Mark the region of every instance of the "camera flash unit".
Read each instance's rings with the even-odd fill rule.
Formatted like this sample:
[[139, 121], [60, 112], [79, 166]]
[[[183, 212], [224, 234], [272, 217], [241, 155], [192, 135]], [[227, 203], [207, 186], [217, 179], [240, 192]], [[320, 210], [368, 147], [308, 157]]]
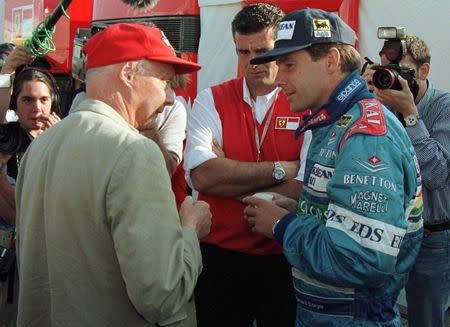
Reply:
[[378, 27], [378, 38], [381, 39], [405, 39], [406, 35], [406, 31], [405, 27]]

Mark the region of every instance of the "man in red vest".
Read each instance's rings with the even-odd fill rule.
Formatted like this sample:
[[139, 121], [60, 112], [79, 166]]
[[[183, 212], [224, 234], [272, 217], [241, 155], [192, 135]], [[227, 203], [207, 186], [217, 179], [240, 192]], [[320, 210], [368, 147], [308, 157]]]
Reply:
[[273, 48], [278, 24], [284, 15], [277, 6], [266, 4], [256, 4], [243, 8], [235, 17], [232, 24], [232, 31], [238, 57], [238, 64], [243, 76], [209, 88], [199, 93], [188, 121], [185, 166], [187, 179], [199, 193], [199, 198], [208, 202], [213, 215], [211, 234], [201, 240], [204, 269], [195, 290], [198, 327], [251, 326], [255, 319], [259, 326], [293, 326], [295, 319], [295, 303], [290, 268], [283, 256], [281, 247], [271, 240], [252, 232], [244, 218], [244, 206], [239, 199], [246, 195], [269, 190], [298, 200], [302, 183], [303, 165], [299, 160], [301, 152], [306, 153], [303, 134], [296, 141], [293, 134], [301, 121], [301, 114], [292, 113], [286, 97], [274, 83], [278, 68], [274, 62], [261, 65], [250, 65], [251, 59]]

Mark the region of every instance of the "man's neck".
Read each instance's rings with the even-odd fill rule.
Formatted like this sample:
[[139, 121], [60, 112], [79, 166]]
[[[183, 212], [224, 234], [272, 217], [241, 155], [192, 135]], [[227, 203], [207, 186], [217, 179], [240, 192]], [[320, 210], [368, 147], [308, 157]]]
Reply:
[[247, 85], [251, 98], [256, 101], [256, 97], [261, 96], [267, 95], [268, 94], [274, 90], [275, 90], [276, 86], [275, 84], [271, 85], [250, 85], [247, 81]]
[[321, 108], [333, 100], [331, 97], [339, 86], [350, 74], [351, 73], [345, 72], [346, 73], [338, 72], [334, 74], [327, 79], [329, 80], [324, 81], [324, 83], [322, 89], [321, 96], [319, 100], [320, 105], [315, 108]]
[[86, 98], [100, 101], [106, 104], [116, 111], [128, 124], [136, 128], [135, 116], [136, 110], [134, 110], [135, 106], [128, 102], [122, 94], [118, 90], [107, 93], [102, 91], [98, 92], [92, 91], [88, 89], [86, 94]]

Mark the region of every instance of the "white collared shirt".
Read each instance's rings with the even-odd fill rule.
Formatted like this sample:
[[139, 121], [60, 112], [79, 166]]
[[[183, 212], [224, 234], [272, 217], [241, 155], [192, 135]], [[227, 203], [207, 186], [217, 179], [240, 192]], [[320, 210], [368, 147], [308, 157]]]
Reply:
[[[187, 139], [185, 151], [184, 166], [186, 173], [186, 179], [191, 188], [192, 186], [190, 179], [190, 170], [195, 168], [208, 160], [218, 157], [212, 150], [212, 141], [215, 140], [223, 148], [222, 127], [221, 120], [215, 106], [211, 88], [207, 88], [198, 94], [188, 117], [187, 132]], [[252, 100], [244, 77], [243, 90], [243, 100], [254, 109], [256, 118], [259, 123], [263, 121], [266, 114], [275, 100], [281, 89], [277, 88], [266, 95], [256, 97], [256, 101]], [[300, 155], [300, 168], [296, 180], [303, 181], [306, 162], [306, 156], [311, 140], [312, 133], [308, 131], [304, 134], [304, 138]]]

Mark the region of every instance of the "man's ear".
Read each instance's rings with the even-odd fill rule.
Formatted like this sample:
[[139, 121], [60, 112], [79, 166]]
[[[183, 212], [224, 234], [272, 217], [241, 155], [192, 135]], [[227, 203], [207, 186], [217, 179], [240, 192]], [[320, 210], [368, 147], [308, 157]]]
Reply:
[[330, 73], [334, 73], [340, 69], [340, 65], [341, 57], [339, 50], [335, 47], [331, 47], [328, 51], [327, 58], [327, 71]]
[[418, 78], [421, 80], [426, 80], [430, 70], [430, 65], [429, 63], [425, 63], [421, 65], [418, 70]]
[[131, 87], [133, 83], [135, 76], [136, 70], [134, 66], [133, 67], [134, 62], [126, 62], [121, 65], [119, 71], [118, 69], [119, 79], [125, 86]]

